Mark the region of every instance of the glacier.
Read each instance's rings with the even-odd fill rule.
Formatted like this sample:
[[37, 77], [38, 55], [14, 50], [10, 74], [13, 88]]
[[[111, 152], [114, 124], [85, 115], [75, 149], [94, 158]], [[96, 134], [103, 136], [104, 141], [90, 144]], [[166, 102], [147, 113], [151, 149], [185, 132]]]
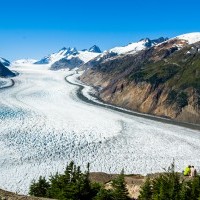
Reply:
[[[68, 81], [77, 83], [76, 79], [78, 75], [73, 71], [63, 70], [55, 71], [47, 70], [47, 68], [30, 64], [29, 66], [17, 67], [15, 70], [19, 72], [19, 76], [14, 78], [15, 84], [13, 87], [0, 91], [0, 188], [22, 194], [27, 194], [32, 179], [38, 179], [40, 175], [48, 176], [57, 172], [63, 172], [67, 164], [72, 160], [84, 169], [89, 161], [91, 165], [91, 171], [100, 171], [110, 173], [119, 173], [124, 167], [125, 173], [143, 174], [159, 172], [168, 167], [174, 159], [177, 171], [181, 171], [186, 165], [191, 164], [200, 169], [198, 157], [200, 153], [200, 135], [198, 130], [191, 129], [147, 119], [112, 110], [85, 102], [77, 97], [78, 86], [70, 84], [65, 81], [65, 77], [69, 76]], [[97, 101], [94, 97], [90, 96], [91, 88], [88, 86], [84, 86], [83, 94], [91, 100]]]

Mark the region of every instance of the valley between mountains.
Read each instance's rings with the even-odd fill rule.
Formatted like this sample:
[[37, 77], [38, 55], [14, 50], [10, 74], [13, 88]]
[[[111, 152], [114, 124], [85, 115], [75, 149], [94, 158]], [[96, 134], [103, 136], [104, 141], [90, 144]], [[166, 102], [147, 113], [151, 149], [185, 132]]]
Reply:
[[162, 38], [154, 40], [146, 39], [121, 47], [117, 47], [103, 52], [96, 46], [79, 51], [74, 48], [63, 48], [58, 52], [45, 57], [40, 60], [19, 60], [12, 63], [1, 57], [0, 62], [0, 170], [0, 188], [22, 194], [27, 194], [31, 180], [42, 175], [47, 177], [53, 173], [64, 171], [66, 164], [72, 160], [83, 168], [90, 161], [92, 172], [120, 173], [123, 167], [126, 174], [145, 174], [163, 171], [175, 159], [177, 171], [181, 171], [185, 165], [194, 164], [199, 171], [200, 137], [199, 130], [192, 129], [142, 117], [132, 115], [96, 105], [80, 99], [77, 94], [80, 90], [79, 85], [83, 87], [82, 95], [89, 99], [98, 102], [93, 96], [94, 88], [98, 90], [98, 97], [106, 103], [147, 114], [151, 114], [184, 122], [194, 123], [199, 126], [199, 87], [200, 73], [199, 68], [200, 54], [199, 45], [200, 33], [192, 33], [170, 39]]
[[68, 71], [54, 71], [33, 67], [27, 67], [25, 68], [18, 68], [19, 76], [15, 77], [15, 85], [7, 90], [0, 91], [1, 112], [0, 119], [1, 132], [0, 139], [0, 163], [1, 167], [0, 176], [0, 187], [15, 192], [19, 192], [23, 194], [27, 194], [29, 185], [32, 179], [37, 178], [41, 175], [47, 176], [58, 171], [62, 173], [68, 161], [73, 160], [79, 165], [84, 166], [87, 162], [91, 162], [91, 171], [101, 171], [109, 173], [119, 173], [123, 167], [126, 173], [138, 173], [142, 174], [153, 172], [162, 171], [162, 168], [169, 165], [174, 157], [179, 170], [188, 163], [192, 163], [198, 167], [198, 156], [200, 152], [200, 136], [198, 131], [175, 126], [124, 114], [95, 106], [84, 102], [77, 98], [76, 93], [78, 88], [65, 82], [64, 77], [74, 72]]

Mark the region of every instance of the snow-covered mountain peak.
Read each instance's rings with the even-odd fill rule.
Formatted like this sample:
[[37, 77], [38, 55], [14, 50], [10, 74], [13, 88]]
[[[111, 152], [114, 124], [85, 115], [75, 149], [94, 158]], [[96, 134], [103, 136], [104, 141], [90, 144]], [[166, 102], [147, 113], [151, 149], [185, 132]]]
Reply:
[[75, 48], [69, 48], [68, 52], [66, 52], [68, 53], [64, 55], [75, 55], [79, 54], [78, 50]]
[[61, 50], [60, 48], [60, 52], [63, 51], [67, 50], [66, 46], [65, 48], [64, 46]]
[[78, 52], [76, 48], [69, 48], [71, 47], [68, 48], [64, 47], [57, 53], [54, 54], [66, 56], [69, 55], [74, 55], [78, 54]]
[[56, 53], [51, 54], [36, 62], [33, 64], [48, 64], [50, 67], [50, 69], [57, 69], [68, 68], [72, 69], [73, 68], [78, 67], [83, 64], [98, 56], [101, 53], [97, 53], [93, 51], [100, 51], [97, 46], [93, 46], [93, 50], [91, 47], [89, 52], [89, 50], [78, 51], [75, 47], [73, 48], [69, 47], [69, 48], [64, 47]]
[[188, 43], [188, 44], [192, 44], [200, 41], [200, 32], [194, 32], [192, 33], [184, 34], [176, 37], [176, 39], [186, 40]]
[[161, 43], [167, 40], [168, 40], [168, 38], [160, 37], [161, 38], [150, 40], [152, 39], [147, 38], [139, 40], [145, 43], [143, 44], [148, 48], [152, 47], [153, 46]]
[[131, 43], [126, 46], [122, 47], [117, 47], [113, 48], [108, 51], [110, 53], [112, 52], [118, 54], [123, 54], [127, 53], [131, 51], [135, 51], [133, 52], [139, 51], [145, 48], [144, 44], [146, 43], [142, 40], [142, 41], [137, 42], [135, 43]]
[[128, 44], [127, 46], [121, 47], [116, 47], [112, 49], [109, 50], [109, 52], [111, 52], [119, 54], [124, 54], [129, 53], [133, 54], [144, 49], [152, 47], [152, 46], [157, 44], [166, 40], [167, 39], [162, 37], [154, 40], [151, 40], [148, 38], [141, 39], [140, 41], [133, 43]]
[[79, 54], [79, 53], [76, 48], [70, 48], [70, 47], [68, 48], [64, 47], [56, 53], [50, 54], [50, 55], [43, 58], [35, 63], [36, 64], [52, 64], [59, 60], [68, 56], [73, 56]]
[[148, 38], [142, 38], [139, 42], [143, 41], [145, 43], [152, 41]]
[[93, 46], [89, 49], [89, 52], [97, 53], [101, 53], [101, 51], [99, 47], [95, 45]]

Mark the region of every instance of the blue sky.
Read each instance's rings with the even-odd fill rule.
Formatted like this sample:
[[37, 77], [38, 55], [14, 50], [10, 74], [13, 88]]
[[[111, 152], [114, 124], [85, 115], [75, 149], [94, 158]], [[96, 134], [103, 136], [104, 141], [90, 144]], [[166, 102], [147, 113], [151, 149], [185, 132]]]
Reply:
[[96, 44], [103, 50], [136, 41], [145, 37], [149, 37], [153, 39], [162, 36], [167, 37], [171, 37], [189, 32], [200, 32], [200, 17], [199, 12], [200, 4], [200, 0], [170, 0], [166, 1], [158, 0], [100, 0], [82, 0], [54, 0], [1, 0], [0, 23], [0, 56], [13, 60], [23, 58], [34, 58], [38, 59], [48, 54], [56, 51], [65, 46], [77, 47], [79, 49], [88, 48], [94, 44]]

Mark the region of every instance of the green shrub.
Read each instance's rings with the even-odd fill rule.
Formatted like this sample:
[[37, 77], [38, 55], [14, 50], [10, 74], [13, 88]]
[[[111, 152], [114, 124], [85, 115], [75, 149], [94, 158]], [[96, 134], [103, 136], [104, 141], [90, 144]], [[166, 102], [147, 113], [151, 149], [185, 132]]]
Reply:
[[146, 178], [148, 179], [146, 179], [144, 184], [141, 189], [140, 195], [139, 196], [139, 200], [150, 200], [152, 197], [152, 193], [153, 195], [152, 190], [152, 185], [151, 181], [149, 177]]
[[67, 167], [64, 173], [65, 174], [56, 174], [55, 176], [51, 176], [50, 178], [50, 182], [49, 197], [57, 199], [78, 199], [76, 200], [92, 199], [94, 194], [89, 179], [89, 164], [88, 166], [88, 170], [84, 173], [81, 172], [80, 167], [77, 167], [72, 161]]
[[45, 179], [45, 177], [40, 176], [38, 181], [37, 183], [34, 179], [32, 182], [29, 190], [29, 194], [37, 197], [47, 197], [48, 190], [50, 186], [49, 182]]
[[49, 182], [46, 181], [45, 178], [41, 177], [38, 181], [39, 182], [33, 181], [30, 187], [30, 191], [29, 194], [32, 195], [39, 197], [48, 197], [58, 199], [66, 199], [83, 200], [87, 199], [89, 200], [96, 196], [100, 188], [101, 187], [96, 184], [94, 184], [90, 183], [89, 178], [89, 164], [87, 171], [84, 173], [81, 172], [80, 167], [77, 167], [72, 161], [66, 168], [64, 174], [59, 174], [57, 173], [49, 178]]
[[180, 92], [177, 96], [176, 100], [178, 107], [182, 108], [186, 106], [187, 104], [188, 106], [188, 95], [184, 92]]
[[176, 91], [172, 90], [168, 93], [168, 94], [166, 102], [168, 103], [166, 104], [171, 104], [175, 102], [176, 101], [177, 93]]
[[145, 76], [144, 72], [139, 71], [134, 73], [130, 76], [130, 79], [135, 81], [136, 83], [144, 81], [144, 74]]
[[123, 171], [117, 178], [113, 180], [112, 184], [113, 190], [105, 190], [104, 185], [101, 186], [99, 183], [91, 183], [89, 179], [89, 163], [86, 172], [81, 172], [80, 167], [75, 165], [72, 161], [66, 168], [64, 174], [60, 174], [56, 173], [55, 175], [51, 175], [48, 182], [44, 177], [40, 177], [38, 181], [32, 181], [29, 191], [29, 194], [38, 197], [47, 197], [62, 200], [101, 200], [105, 199], [110, 200], [129, 200], [128, 193], [125, 183], [124, 179], [124, 175]]
[[192, 179], [187, 180], [184, 180], [179, 173], [175, 172], [173, 164], [168, 170], [166, 173], [163, 173], [153, 178], [147, 178], [144, 184], [141, 188], [140, 197], [139, 195], [139, 200], [199, 200], [200, 198], [200, 177], [198, 176]]
[[112, 185], [114, 189], [113, 195], [115, 200], [129, 200], [130, 198], [128, 196], [128, 191], [126, 187], [124, 176], [124, 172], [123, 169], [121, 173], [118, 177], [112, 181]]
[[113, 200], [113, 195], [114, 197], [113, 193], [113, 190], [107, 190], [103, 188], [101, 188], [101, 189], [98, 193], [94, 200]]
[[166, 102], [168, 105], [172, 104], [176, 102], [177, 106], [180, 108], [182, 108], [188, 105], [188, 97], [187, 93], [186, 93], [182, 91], [178, 93], [177, 91], [173, 90], [171, 90], [168, 95], [166, 101]]

